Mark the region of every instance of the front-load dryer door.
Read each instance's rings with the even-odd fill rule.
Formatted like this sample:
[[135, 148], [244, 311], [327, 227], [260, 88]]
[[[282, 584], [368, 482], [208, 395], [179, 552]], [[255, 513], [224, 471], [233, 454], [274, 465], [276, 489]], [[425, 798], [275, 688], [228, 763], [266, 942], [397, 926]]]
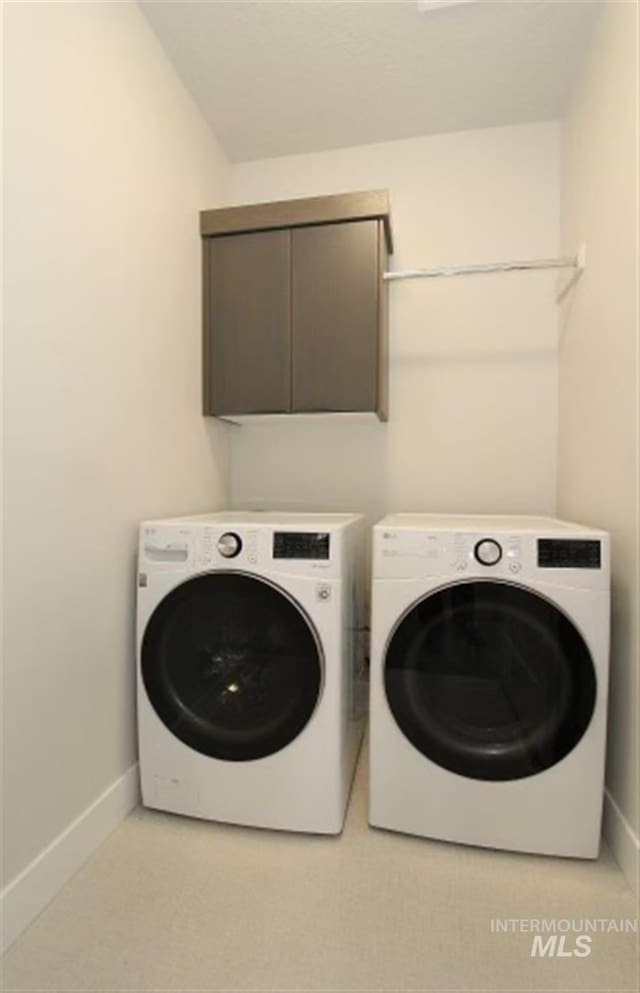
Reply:
[[546, 599], [532, 591], [503, 582], [461, 582], [436, 591], [413, 604], [396, 625], [387, 645], [384, 664], [385, 689], [389, 707], [401, 731], [422, 754], [445, 769], [466, 777], [484, 780], [511, 780], [534, 775], [556, 764], [575, 747], [587, 728], [594, 709], [596, 693], [595, 669], [585, 641], [566, 615]]
[[242, 761], [259, 759], [281, 750], [301, 733], [316, 707], [322, 687], [323, 667], [318, 639], [307, 616], [282, 589], [260, 578], [240, 573], [222, 572], [198, 576], [173, 589], [154, 611], [144, 633], [141, 655], [141, 673], [147, 695], [159, 718], [177, 738], [200, 753], [222, 760]]

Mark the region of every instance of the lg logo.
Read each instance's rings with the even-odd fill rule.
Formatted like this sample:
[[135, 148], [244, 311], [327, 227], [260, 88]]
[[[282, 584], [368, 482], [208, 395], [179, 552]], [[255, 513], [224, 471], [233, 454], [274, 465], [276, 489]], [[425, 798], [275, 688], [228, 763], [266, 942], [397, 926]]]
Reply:
[[573, 949], [566, 948], [566, 935], [559, 936], [554, 934], [544, 940], [542, 935], [534, 935], [531, 951], [531, 957], [546, 957], [588, 957], [591, 952], [591, 937], [587, 935], [580, 935], [576, 937]]

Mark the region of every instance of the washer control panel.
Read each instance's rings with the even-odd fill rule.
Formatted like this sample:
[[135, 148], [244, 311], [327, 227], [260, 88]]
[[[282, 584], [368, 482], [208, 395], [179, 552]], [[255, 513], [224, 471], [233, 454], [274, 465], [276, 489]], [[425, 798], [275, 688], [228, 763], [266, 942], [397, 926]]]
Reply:
[[275, 531], [273, 537], [273, 559], [282, 559], [325, 560], [329, 559], [330, 547], [330, 537], [328, 533], [283, 531]]
[[252, 521], [246, 525], [230, 516], [229, 520], [220, 522], [194, 519], [185, 523], [168, 521], [144, 522], [140, 529], [139, 558], [142, 572], [200, 572], [221, 569], [304, 577], [324, 582], [342, 577], [345, 549], [348, 540], [343, 529], [327, 529], [295, 527], [261, 525]]

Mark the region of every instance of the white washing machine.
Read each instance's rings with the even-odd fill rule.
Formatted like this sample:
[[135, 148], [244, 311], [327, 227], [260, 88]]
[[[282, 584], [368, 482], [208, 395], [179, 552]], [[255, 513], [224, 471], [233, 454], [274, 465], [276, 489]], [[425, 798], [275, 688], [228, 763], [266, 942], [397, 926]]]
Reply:
[[137, 618], [138, 644], [138, 724], [142, 796], [145, 806], [203, 818], [269, 828], [322, 833], [341, 832], [362, 732], [367, 698], [363, 661], [360, 657], [359, 616], [363, 522], [358, 515], [248, 513], [228, 512], [179, 519], [144, 522], [140, 530]]
[[609, 541], [607, 533], [548, 518], [466, 517], [397, 514], [383, 519], [374, 529], [371, 670], [370, 824], [430, 838], [497, 848], [567, 856], [594, 857], [598, 855], [603, 793], [609, 641]]

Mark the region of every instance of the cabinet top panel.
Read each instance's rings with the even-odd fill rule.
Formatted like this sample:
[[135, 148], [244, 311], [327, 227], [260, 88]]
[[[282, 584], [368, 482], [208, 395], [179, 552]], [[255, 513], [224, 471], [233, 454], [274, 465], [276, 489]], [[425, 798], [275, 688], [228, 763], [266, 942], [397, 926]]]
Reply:
[[387, 190], [368, 191], [245, 205], [200, 211], [200, 232], [203, 237], [216, 236], [253, 231], [363, 220], [379, 219], [383, 221], [388, 252], [393, 253], [389, 195]]

